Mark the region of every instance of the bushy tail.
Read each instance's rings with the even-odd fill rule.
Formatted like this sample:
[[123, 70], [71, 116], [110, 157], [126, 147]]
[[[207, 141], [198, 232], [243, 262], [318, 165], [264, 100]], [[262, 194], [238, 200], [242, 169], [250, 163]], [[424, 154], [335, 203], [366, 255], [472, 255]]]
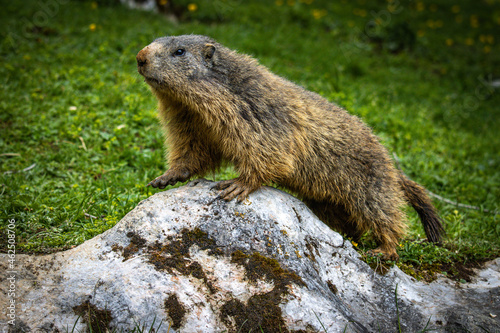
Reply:
[[400, 175], [400, 185], [404, 192], [406, 199], [413, 208], [415, 209], [419, 216], [423, 225], [428, 241], [435, 243], [441, 243], [441, 235], [444, 234], [444, 229], [435, 208], [432, 203], [424, 188], [415, 182], [409, 179], [402, 173]]

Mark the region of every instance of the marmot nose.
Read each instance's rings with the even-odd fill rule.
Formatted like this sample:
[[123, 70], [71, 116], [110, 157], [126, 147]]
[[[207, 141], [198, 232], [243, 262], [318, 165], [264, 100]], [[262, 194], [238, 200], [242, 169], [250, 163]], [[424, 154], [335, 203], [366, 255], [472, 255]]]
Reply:
[[145, 49], [143, 49], [137, 54], [136, 58], [138, 67], [143, 67], [147, 62], [147, 56], [146, 58], [147, 53], [146, 53]]
[[138, 67], [140, 67], [144, 66], [147, 62], [148, 61], [144, 58], [140, 58], [138, 55], [137, 57], [137, 63]]
[[137, 63], [139, 67], [140, 67], [144, 66], [147, 62], [147, 60], [144, 60], [137, 58]]

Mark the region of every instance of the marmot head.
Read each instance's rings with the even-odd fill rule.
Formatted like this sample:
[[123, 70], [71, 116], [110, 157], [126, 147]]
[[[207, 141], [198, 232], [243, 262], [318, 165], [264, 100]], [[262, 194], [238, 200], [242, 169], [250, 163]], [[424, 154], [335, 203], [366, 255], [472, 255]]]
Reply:
[[182, 93], [188, 87], [192, 87], [193, 83], [198, 80], [205, 80], [212, 75], [210, 73], [214, 65], [217, 57], [216, 50], [220, 45], [208, 37], [196, 35], [187, 35], [183, 36], [162, 37], [157, 39], [140, 51], [137, 55], [138, 72], [145, 77], [145, 80], [155, 91], [173, 94]]

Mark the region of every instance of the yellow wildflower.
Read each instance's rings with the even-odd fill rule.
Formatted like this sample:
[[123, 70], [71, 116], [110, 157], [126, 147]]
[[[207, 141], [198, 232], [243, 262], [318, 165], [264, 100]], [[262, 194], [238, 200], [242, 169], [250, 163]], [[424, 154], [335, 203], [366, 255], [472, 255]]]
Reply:
[[491, 51], [491, 47], [489, 45], [485, 45], [483, 49], [483, 52], [486, 53], [490, 53]]
[[96, 29], [96, 24], [93, 23], [89, 25], [90, 32], [91, 31], [95, 31]]
[[473, 28], [477, 28], [479, 27], [479, 23], [478, 19], [476, 15], [471, 15], [470, 18], [470, 26]]
[[326, 16], [327, 12], [325, 9], [319, 10], [321, 9], [315, 9], [311, 11], [314, 18], [318, 20], [325, 16]]
[[454, 43], [453, 39], [448, 38], [447, 40], [446, 38], [446, 45], [448, 46], [452, 46]]
[[474, 45], [474, 39], [469, 37], [469, 39], [468, 37], [465, 41], [465, 44], [469, 46]]
[[91, 4], [91, 8], [93, 9], [97, 9], [98, 5], [99, 4], [95, 1], [94, 0]]
[[193, 12], [197, 10], [198, 8], [197, 4], [193, 3], [190, 3], [187, 8], [188, 8], [188, 11]]
[[452, 5], [451, 11], [456, 14], [459, 12], [460, 12], [461, 9], [459, 5], [454, 5], [453, 7]]

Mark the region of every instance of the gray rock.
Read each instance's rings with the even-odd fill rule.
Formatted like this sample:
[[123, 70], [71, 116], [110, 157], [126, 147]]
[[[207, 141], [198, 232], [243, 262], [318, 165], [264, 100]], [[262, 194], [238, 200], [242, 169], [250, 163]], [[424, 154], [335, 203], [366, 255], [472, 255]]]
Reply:
[[[155, 328], [157, 332], [290, 332], [397, 332], [416, 332], [425, 328], [441, 332], [492, 332], [500, 330], [500, 259], [490, 262], [471, 283], [458, 285], [444, 278], [429, 284], [415, 281], [395, 267], [382, 277], [361, 260], [351, 244], [316, 218], [302, 202], [281, 191], [266, 187], [255, 192], [243, 203], [219, 200], [211, 182], [199, 181], [183, 187], [159, 193], [142, 202], [113, 228], [75, 248], [64, 252], [41, 256], [16, 255], [15, 273], [10, 273], [7, 254], [0, 255], [0, 327], [2, 331], [49, 332], [85, 332], [91, 325], [93, 332], [110, 328], [119, 331], [130, 331], [137, 327]], [[15, 275], [15, 297], [10, 297], [7, 277]], [[15, 326], [10, 325], [9, 306], [11, 300], [15, 300]]]

